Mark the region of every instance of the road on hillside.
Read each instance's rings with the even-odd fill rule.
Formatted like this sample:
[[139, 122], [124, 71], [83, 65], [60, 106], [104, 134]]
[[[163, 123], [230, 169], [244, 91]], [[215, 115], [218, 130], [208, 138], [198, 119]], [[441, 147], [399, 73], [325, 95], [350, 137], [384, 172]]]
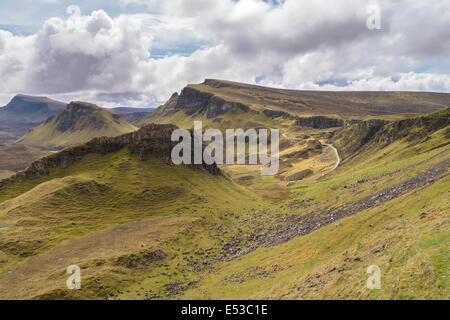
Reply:
[[329, 173], [335, 170], [339, 165], [341, 161], [341, 159], [339, 155], [338, 150], [331, 144], [324, 144], [327, 146], [331, 147], [334, 151], [336, 155], [337, 159], [335, 166], [329, 171]]
[[[337, 148], [336, 148], [331, 144], [323, 144], [330, 147], [334, 150], [337, 160], [335, 166], [327, 173], [330, 173], [336, 169], [339, 165], [341, 161], [341, 159], [338, 152]], [[288, 139], [290, 138], [285, 134], [287, 133], [281, 133], [282, 136]]]

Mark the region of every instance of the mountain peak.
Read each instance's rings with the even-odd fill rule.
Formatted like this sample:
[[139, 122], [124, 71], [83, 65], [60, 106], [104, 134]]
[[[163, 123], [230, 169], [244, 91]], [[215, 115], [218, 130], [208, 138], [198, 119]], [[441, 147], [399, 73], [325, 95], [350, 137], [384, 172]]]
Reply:
[[68, 146], [85, 142], [93, 138], [103, 136], [116, 136], [130, 132], [135, 131], [135, 127], [122, 119], [116, 114], [108, 110], [87, 102], [75, 101], [70, 103], [64, 111], [60, 114], [50, 118], [43, 124], [31, 130], [19, 140], [20, 143], [49, 148], [63, 148]]
[[103, 108], [102, 108], [97, 105], [91, 103], [80, 101], [74, 101], [70, 102], [67, 109], [80, 110], [103, 110]]

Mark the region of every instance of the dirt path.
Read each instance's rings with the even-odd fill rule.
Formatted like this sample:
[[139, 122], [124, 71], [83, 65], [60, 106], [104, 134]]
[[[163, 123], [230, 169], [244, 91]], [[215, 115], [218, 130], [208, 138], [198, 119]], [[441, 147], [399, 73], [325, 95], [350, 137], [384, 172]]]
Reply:
[[341, 161], [341, 159], [339, 155], [338, 150], [331, 144], [324, 144], [327, 146], [331, 147], [334, 151], [336, 155], [337, 160], [335, 166], [327, 173], [330, 173], [336, 169], [339, 165]]

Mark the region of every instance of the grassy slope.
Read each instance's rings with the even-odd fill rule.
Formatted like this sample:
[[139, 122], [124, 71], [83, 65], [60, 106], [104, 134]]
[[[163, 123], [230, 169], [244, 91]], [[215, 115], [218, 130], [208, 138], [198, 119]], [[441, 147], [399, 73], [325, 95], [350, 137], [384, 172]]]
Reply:
[[[204, 279], [199, 287], [188, 291], [182, 298], [257, 299], [318, 299], [424, 299], [450, 298], [448, 270], [450, 236], [448, 192], [450, 180], [448, 176], [432, 186], [420, 189], [385, 203], [378, 207], [344, 219], [336, 224], [331, 224], [303, 237], [298, 237], [286, 243], [268, 249], [261, 248], [237, 260], [222, 264], [210, 275]], [[419, 172], [432, 164], [450, 157], [450, 151], [444, 147], [429, 151], [430, 147], [438, 146], [445, 138], [442, 129], [432, 139], [413, 148], [405, 142], [397, 143], [388, 148], [345, 164], [329, 179], [322, 179], [313, 183], [301, 182], [290, 187], [294, 197], [302, 199], [312, 198], [316, 201], [326, 201], [326, 207], [362, 198], [378, 190]], [[357, 188], [349, 190], [342, 187], [363, 178], [376, 177], [420, 162], [437, 155], [434, 159], [413, 169], [363, 184]], [[366, 290], [367, 266], [377, 264], [382, 270], [382, 290]], [[248, 271], [252, 267], [257, 267], [267, 271], [268, 276]], [[273, 272], [275, 266], [280, 271]]]
[[220, 80], [206, 80], [201, 84], [193, 84], [186, 86], [201, 93], [211, 94], [225, 101], [241, 103], [250, 107], [251, 112], [245, 112], [239, 109], [228, 112], [211, 119], [207, 118], [205, 113], [187, 116], [183, 109], [173, 113], [171, 99], [165, 104], [159, 107], [152, 113], [133, 122], [137, 127], [150, 123], [175, 124], [182, 128], [193, 128], [193, 120], [201, 120], [206, 128], [211, 127], [220, 129], [233, 128], [276, 127], [285, 131], [298, 129], [295, 125], [295, 120], [284, 117], [267, 117], [262, 110], [272, 110], [285, 112], [293, 116], [304, 117], [321, 115], [333, 118], [348, 119], [373, 119], [397, 120], [408, 118], [442, 109], [450, 105], [450, 94], [444, 93], [398, 92], [340, 92], [318, 91], [303, 91], [278, 89]]
[[[231, 261], [215, 263], [199, 271], [191, 263], [198, 257], [201, 263], [203, 256], [220, 254], [230, 237], [250, 234], [258, 223], [273, 229], [290, 218], [318, 212], [364, 198], [377, 191], [406, 179], [449, 157], [447, 132], [446, 127], [429, 135], [426, 139], [397, 141], [383, 149], [374, 144], [365, 152], [348, 159], [334, 172], [322, 175], [334, 163], [329, 149], [311, 159], [301, 161], [288, 170], [289, 174], [315, 164], [320, 174], [284, 186], [274, 177], [261, 178], [254, 167], [240, 166], [223, 167], [226, 177], [214, 177], [203, 171], [163, 165], [157, 161], [140, 162], [126, 150], [104, 156], [90, 154], [68, 169], [54, 169], [50, 176], [10, 184], [0, 190], [0, 226], [9, 226], [9, 230], [0, 231], [0, 298], [82, 298], [103, 299], [112, 293], [115, 298], [127, 299], [160, 298], [394, 298], [449, 298], [449, 286], [447, 278], [449, 237], [448, 204], [449, 177], [442, 179], [430, 186], [416, 189], [400, 197], [323, 227], [311, 233], [271, 247], [262, 247]], [[82, 267], [83, 289], [79, 291], [65, 290], [65, 267], [75, 263]], [[367, 266], [378, 264], [382, 271], [382, 290], [370, 291], [365, 288]], [[291, 144], [283, 152], [298, 151], [305, 147], [304, 132], [289, 131], [287, 141]], [[146, 261], [146, 254], [161, 248], [167, 255], [166, 259]], [[292, 200], [304, 200], [312, 206], [298, 207], [290, 205]], [[244, 175], [254, 175], [254, 182], [238, 180]], [[321, 136], [321, 131], [309, 130], [307, 134]], [[350, 185], [364, 179], [372, 179], [358, 183], [355, 188]], [[255, 219], [255, 211], [263, 213]], [[225, 232], [217, 232], [218, 225]]]
[[170, 124], [175, 124], [179, 127], [189, 129], [193, 127], [193, 120], [202, 121], [203, 127], [206, 128], [216, 128], [220, 129], [235, 128], [243, 128], [268, 127], [286, 128], [286, 129], [294, 124], [295, 120], [293, 120], [282, 118], [272, 119], [259, 112], [254, 113], [250, 113], [238, 110], [221, 115], [213, 119], [208, 119], [205, 114], [190, 116], [186, 116], [185, 112], [182, 110], [168, 116], [163, 114], [164, 105], [151, 114], [138, 120], [133, 124], [140, 126], [150, 123]]
[[[85, 266], [83, 274], [98, 274], [102, 277], [116, 276], [118, 281], [113, 283], [116, 287], [133, 275], [112, 262], [115, 258], [155, 247], [163, 248], [169, 254], [173, 246], [166, 247], [164, 243], [171, 241], [182, 232], [193, 233], [199, 243], [211, 243], [210, 239], [201, 240], [206, 217], [209, 222], [218, 219], [228, 210], [237, 207], [243, 207], [255, 200], [255, 196], [223, 177], [213, 176], [204, 171], [164, 165], [157, 160], [142, 162], [130, 155], [127, 150], [106, 156], [88, 155], [80, 162], [66, 170], [54, 169], [50, 177], [29, 180], [23, 183], [10, 185], [1, 190], [0, 225], [11, 227], [6, 231], [0, 232], [0, 290], [2, 298], [29, 298], [61, 287], [61, 280], [67, 277], [61, 271], [69, 262]], [[77, 292], [85, 297], [97, 298], [106, 296], [104, 290]], [[195, 246], [187, 236], [183, 235], [183, 248]], [[122, 235], [122, 231], [130, 228], [128, 236]], [[57, 263], [62, 256], [65, 262]], [[16, 290], [8, 290], [12, 285]], [[111, 244], [105, 238], [111, 238]], [[6, 270], [13, 270], [7, 275]], [[23, 281], [30, 278], [34, 281]], [[117, 225], [123, 226], [115, 229]]]
[[[448, 276], [448, 245], [450, 245], [448, 211], [448, 196], [440, 191], [448, 186], [450, 182], [448, 178], [427, 189], [388, 203], [384, 206], [361, 214], [344, 219], [337, 225], [329, 225], [310, 234], [269, 249], [260, 249], [238, 260], [220, 265], [213, 273], [203, 280], [200, 286], [187, 292], [183, 297], [187, 299], [343, 299], [450, 299]], [[366, 269], [371, 264], [379, 265], [382, 273], [382, 290], [371, 291], [366, 288]], [[277, 266], [282, 270], [268, 275], [254, 275], [248, 269], [256, 266], [270, 272]], [[239, 282], [224, 281], [234, 276]]]
[[445, 93], [397, 92], [344, 92], [288, 90], [271, 88], [221, 80], [207, 80], [203, 83], [187, 86], [199, 91], [211, 93], [228, 101], [234, 101], [248, 105], [257, 110], [266, 109], [279, 110], [302, 116], [313, 115], [322, 115], [349, 118], [347, 117], [365, 118], [369, 116], [395, 116], [401, 114], [408, 116], [412, 114], [433, 112], [449, 106], [450, 100], [450, 95]]
[[[326, 298], [388, 299], [450, 298], [447, 276], [449, 235], [448, 196], [443, 190], [448, 190], [450, 181], [448, 177], [431, 186], [419, 189], [385, 203], [378, 207], [344, 219], [337, 224], [332, 224], [303, 237], [298, 237], [286, 243], [270, 248], [261, 248], [230, 262], [221, 263], [202, 279], [198, 287], [189, 289], [181, 298], [186, 299], [231, 299]], [[427, 141], [417, 144], [401, 140], [383, 149], [374, 149], [344, 164], [334, 173], [314, 181], [302, 181], [289, 186], [292, 199], [311, 199], [320, 203], [316, 208], [318, 210], [362, 198], [420, 172], [433, 164], [449, 157], [448, 147], [442, 146], [447, 140], [444, 129], [434, 133]], [[378, 265], [382, 271], [382, 290], [372, 291], [366, 289], [366, 268], [372, 264]], [[397, 173], [361, 185], [357, 188], [349, 189], [343, 187], [361, 179], [373, 178], [391, 172]], [[286, 202], [266, 207], [274, 215], [282, 213], [293, 214], [285, 206]], [[124, 298], [139, 298], [140, 285], [132, 285], [131, 292], [120, 296]], [[142, 283], [144, 288], [155, 286], [155, 281], [147, 280]], [[241, 211], [241, 218], [236, 220], [237, 225], [242, 223], [248, 215]], [[239, 167], [229, 167], [236, 174], [241, 174]], [[295, 214], [304, 214], [310, 209], [299, 209]], [[411, 168], [415, 164], [421, 164]]]
[[[116, 136], [136, 130], [136, 127], [119, 118], [109, 111], [94, 105], [85, 103], [76, 103], [72, 106], [70, 105], [63, 113], [55, 117], [50, 118], [43, 124], [31, 130], [17, 142], [33, 146], [38, 146], [52, 149], [57, 149], [86, 142], [95, 137], [106, 136]], [[61, 129], [62, 122], [64, 122], [64, 129]]]
[[299, 115], [334, 115], [338, 117], [365, 117], [369, 115], [377, 116], [384, 115], [393, 115], [403, 113], [423, 113], [436, 111], [449, 105], [449, 94], [409, 92], [344, 92], [284, 90], [219, 80], [206, 80], [204, 84], [188, 85], [198, 90], [212, 93], [230, 101], [235, 101], [250, 105], [257, 109], [271, 109], [284, 111]]

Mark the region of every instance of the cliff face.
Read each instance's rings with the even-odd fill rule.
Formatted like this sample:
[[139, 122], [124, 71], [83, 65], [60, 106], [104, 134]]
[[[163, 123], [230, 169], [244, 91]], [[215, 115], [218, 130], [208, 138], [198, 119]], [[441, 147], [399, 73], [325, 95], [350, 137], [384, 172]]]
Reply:
[[311, 127], [315, 129], [324, 129], [338, 127], [342, 127], [344, 124], [343, 120], [334, 118], [330, 118], [322, 116], [315, 116], [313, 117], [297, 118], [296, 123], [296, 125], [300, 126]]
[[[68, 148], [58, 153], [45, 157], [34, 162], [25, 170], [6, 180], [0, 181], [0, 186], [7, 183], [12, 180], [44, 176], [49, 175], [50, 169], [60, 167], [64, 169], [69, 167], [83, 158], [86, 154], [106, 154], [116, 152], [128, 146], [131, 153], [137, 155], [142, 162], [151, 158], [157, 158], [167, 164], [171, 164], [171, 154], [172, 148], [179, 142], [171, 142], [171, 133], [178, 128], [174, 125], [167, 125], [149, 124], [136, 131], [116, 137], [103, 137], [95, 138], [84, 144]], [[215, 165], [203, 165], [191, 165], [188, 167], [197, 168], [202, 168], [214, 175], [221, 175], [219, 168]]]
[[210, 93], [204, 92], [189, 87], [185, 87], [182, 91], [174, 107], [176, 111], [183, 109], [188, 116], [200, 113], [205, 113], [208, 119], [214, 118], [227, 112], [239, 109], [243, 111], [250, 111], [250, 108], [246, 105], [240, 103], [227, 101]]
[[[71, 102], [65, 111], [55, 118], [56, 120], [56, 130], [63, 132], [69, 130], [75, 130], [77, 129], [82, 130], [86, 128], [97, 130], [100, 130], [108, 127], [112, 119], [112, 121], [118, 124], [120, 123], [119, 119], [120, 117], [116, 114], [109, 114], [95, 105], [78, 102]], [[51, 122], [52, 117], [45, 122], [47, 123]], [[80, 122], [80, 128], [76, 127]]]
[[338, 149], [345, 159], [347, 157], [366, 149], [363, 147], [374, 146], [380, 148], [384, 147], [398, 140], [405, 139], [409, 142], [420, 141], [427, 139], [429, 134], [450, 126], [450, 108], [448, 108], [425, 116], [414, 118], [395, 121], [389, 121], [374, 119], [365, 121], [355, 120], [347, 121], [345, 127], [337, 131], [333, 139], [333, 143]]

